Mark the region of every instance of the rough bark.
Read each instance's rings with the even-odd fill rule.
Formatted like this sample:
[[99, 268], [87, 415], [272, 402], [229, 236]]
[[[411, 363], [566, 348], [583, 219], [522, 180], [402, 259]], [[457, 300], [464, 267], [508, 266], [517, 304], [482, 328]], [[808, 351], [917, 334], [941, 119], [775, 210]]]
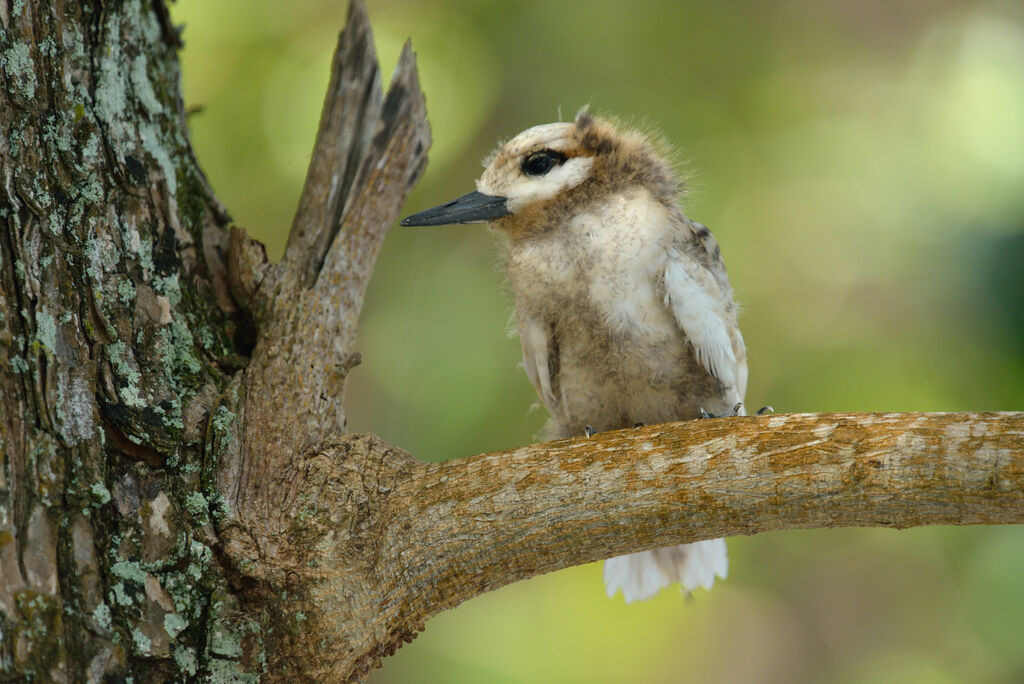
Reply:
[[46, 6], [0, 0], [0, 316], [0, 681], [179, 681], [187, 679], [357, 681], [437, 613], [486, 590], [557, 568], [671, 543], [794, 527], [1004, 523], [1024, 520], [1024, 413], [980, 414], [803, 415], [726, 419], [641, 428], [427, 465], [369, 435], [346, 435], [342, 404], [345, 375], [358, 360], [354, 330], [376, 253], [407, 191], [423, 170], [429, 135], [412, 53], [406, 45], [387, 95], [383, 97], [366, 12], [356, 1], [339, 42], [317, 142], [284, 259], [274, 266], [213, 198], [189, 149], [176, 62], [177, 36], [160, 1], [56, 2]]
[[236, 336], [240, 320], [229, 295], [221, 253], [226, 249], [226, 213], [212, 196], [188, 146], [180, 97], [176, 36], [162, 4], [146, 2], [0, 2], [0, 217], [4, 228], [0, 244], [0, 382], [3, 390], [0, 494], [0, 679], [77, 682], [114, 680], [134, 674], [136, 681], [162, 681], [239, 665], [238, 653], [213, 637], [220, 622], [242, 620], [215, 556], [216, 491], [204, 463], [206, 416], [235, 367]]

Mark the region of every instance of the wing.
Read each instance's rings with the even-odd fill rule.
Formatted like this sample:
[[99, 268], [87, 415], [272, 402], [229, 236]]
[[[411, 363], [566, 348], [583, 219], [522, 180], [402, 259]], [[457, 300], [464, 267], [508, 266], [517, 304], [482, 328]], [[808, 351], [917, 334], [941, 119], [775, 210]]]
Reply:
[[521, 317], [518, 325], [523, 354], [523, 367], [530, 381], [536, 389], [539, 397], [553, 417], [559, 415], [557, 395], [557, 377], [553, 378], [551, 370], [552, 355], [557, 356], [557, 346], [554, 350], [550, 344], [548, 327], [538, 320]]
[[745, 394], [747, 378], [746, 353], [736, 320], [735, 307], [724, 266], [716, 243], [708, 230], [699, 224], [689, 224], [695, 240], [687, 245], [692, 249], [670, 249], [664, 272], [665, 303], [682, 331], [693, 347], [695, 356], [699, 364], [726, 387], [735, 391], [740, 402]]

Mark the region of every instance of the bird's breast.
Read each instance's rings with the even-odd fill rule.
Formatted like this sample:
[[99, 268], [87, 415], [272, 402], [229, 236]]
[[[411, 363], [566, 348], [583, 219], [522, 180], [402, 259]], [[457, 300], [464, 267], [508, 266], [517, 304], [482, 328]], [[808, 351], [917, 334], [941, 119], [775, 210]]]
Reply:
[[607, 329], [610, 334], [627, 337], [650, 336], [661, 339], [676, 332], [659, 290], [671, 233], [670, 218], [666, 209], [644, 190], [637, 188], [593, 203], [574, 212], [566, 223], [531, 239], [511, 245], [507, 269], [518, 307], [560, 319], [566, 309], [571, 309]]

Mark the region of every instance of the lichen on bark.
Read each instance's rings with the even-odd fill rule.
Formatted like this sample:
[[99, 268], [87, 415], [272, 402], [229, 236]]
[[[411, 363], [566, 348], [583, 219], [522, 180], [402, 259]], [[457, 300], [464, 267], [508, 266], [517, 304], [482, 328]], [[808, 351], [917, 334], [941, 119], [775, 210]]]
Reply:
[[70, 682], [134, 676], [136, 681], [166, 681], [209, 670], [258, 673], [260, 664], [210, 647], [213, 624], [224, 634], [239, 612], [217, 560], [209, 503], [215, 494], [205, 473], [207, 416], [236, 368], [240, 316], [228, 292], [223, 263], [228, 217], [210, 191], [189, 147], [180, 94], [176, 32], [160, 2], [132, 0], [120, 2], [5, 3], [0, 23], [0, 222], [0, 378], [3, 388], [0, 457], [0, 677]]

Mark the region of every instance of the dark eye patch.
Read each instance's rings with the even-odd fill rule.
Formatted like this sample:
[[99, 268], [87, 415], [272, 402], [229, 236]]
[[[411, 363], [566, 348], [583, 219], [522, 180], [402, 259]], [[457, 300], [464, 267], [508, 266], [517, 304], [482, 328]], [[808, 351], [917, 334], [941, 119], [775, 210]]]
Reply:
[[526, 175], [533, 176], [542, 176], [546, 174], [555, 167], [560, 165], [566, 161], [566, 156], [563, 154], [554, 150], [546, 149], [531, 154], [525, 157], [521, 163], [521, 169]]

